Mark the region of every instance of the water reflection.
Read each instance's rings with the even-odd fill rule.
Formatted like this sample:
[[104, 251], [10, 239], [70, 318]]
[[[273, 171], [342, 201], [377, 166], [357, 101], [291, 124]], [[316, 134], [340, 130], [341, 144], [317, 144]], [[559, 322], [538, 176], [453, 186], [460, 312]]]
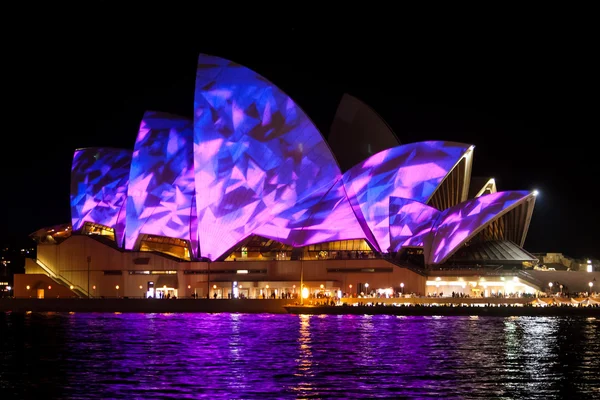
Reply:
[[310, 321], [311, 315], [300, 315], [300, 325], [298, 342], [299, 344], [299, 356], [296, 360], [300, 373], [295, 376], [306, 376], [310, 375], [310, 368], [312, 365], [312, 354], [310, 344], [311, 340], [310, 331]]
[[245, 357], [243, 344], [241, 338], [242, 320], [241, 322], [242, 314], [229, 314], [231, 330], [228, 337], [229, 341], [228, 345], [229, 353], [227, 362], [231, 366], [230, 371], [230, 379], [227, 386], [236, 392], [245, 390], [248, 388], [245, 382], [247, 381], [248, 377], [245, 368], [243, 368], [243, 361]]
[[299, 315], [299, 320], [298, 349], [298, 354], [295, 361], [297, 367], [294, 375], [298, 380], [297, 384], [293, 386], [292, 391], [299, 397], [305, 397], [312, 389], [311, 377], [315, 375], [312, 370], [313, 360], [313, 356], [311, 346], [311, 342], [310, 321], [312, 317], [311, 315]]
[[468, 398], [472, 397], [511, 398], [593, 397], [600, 388], [597, 375], [600, 365], [599, 320], [559, 318], [510, 318], [350, 316], [215, 314], [33, 314], [0, 314], [0, 388], [3, 398], [226, 398]]
[[376, 363], [377, 361], [373, 352], [372, 346], [374, 342], [373, 340], [373, 336], [376, 332], [373, 323], [373, 315], [364, 315], [360, 320], [357, 327], [357, 331], [359, 340], [358, 346], [356, 348], [356, 357], [355, 359], [358, 365], [364, 368], [368, 368], [372, 364]]

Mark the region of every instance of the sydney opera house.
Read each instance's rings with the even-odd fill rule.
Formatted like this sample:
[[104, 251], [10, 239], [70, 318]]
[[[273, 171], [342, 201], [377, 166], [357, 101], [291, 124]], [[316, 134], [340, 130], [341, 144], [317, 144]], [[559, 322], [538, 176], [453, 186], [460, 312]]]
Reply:
[[302, 283], [313, 293], [381, 294], [458, 292], [479, 295], [533, 289], [515, 278], [480, 285], [481, 270], [515, 271], [538, 261], [523, 248], [537, 193], [529, 191], [497, 191], [494, 179], [471, 178], [474, 145], [467, 143], [432, 141], [401, 144], [386, 122], [366, 104], [347, 94], [342, 99], [326, 139], [299, 106], [276, 86], [250, 69], [221, 58], [200, 54], [197, 71], [192, 119], [159, 112], [147, 112], [143, 117], [132, 149], [96, 148], [76, 149], [72, 162], [70, 223], [42, 229], [32, 234], [38, 243], [37, 259], [27, 261], [26, 273], [15, 279], [15, 295], [35, 297], [77, 296], [86, 297], [194, 296], [263, 298], [294, 295]]

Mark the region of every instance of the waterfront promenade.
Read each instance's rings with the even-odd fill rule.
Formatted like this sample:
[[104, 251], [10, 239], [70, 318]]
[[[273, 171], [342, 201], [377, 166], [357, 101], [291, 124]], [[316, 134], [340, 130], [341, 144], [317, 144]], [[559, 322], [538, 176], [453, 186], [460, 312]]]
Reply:
[[541, 299], [519, 298], [374, 298], [344, 298], [339, 306], [326, 305], [319, 299], [306, 300], [302, 306], [297, 300], [283, 299], [126, 299], [119, 298], [107, 299], [84, 299], [66, 298], [46, 299], [24, 298], [0, 298], [0, 312], [121, 312], [144, 313], [280, 313], [309, 314], [379, 314], [402, 315], [496, 315], [500, 316], [539, 315], [575, 315], [600, 316], [600, 308], [596, 302], [590, 303], [590, 299], [564, 299], [549, 298]]
[[542, 307], [527, 305], [466, 305], [448, 304], [446, 305], [404, 305], [400, 306], [384, 305], [334, 306], [285, 306], [286, 310], [290, 313], [295, 314], [332, 315], [385, 315], [408, 316], [496, 316], [500, 317], [535, 316], [569, 316], [600, 317], [600, 307], [594, 306], [579, 307], [575, 306], [546, 306]]
[[105, 299], [88, 299], [66, 298], [43, 299], [27, 298], [0, 298], [0, 312], [124, 312], [147, 313], [191, 313], [195, 312], [210, 313], [286, 313], [284, 306], [290, 304], [290, 299], [168, 299], [123, 299], [119, 298]]

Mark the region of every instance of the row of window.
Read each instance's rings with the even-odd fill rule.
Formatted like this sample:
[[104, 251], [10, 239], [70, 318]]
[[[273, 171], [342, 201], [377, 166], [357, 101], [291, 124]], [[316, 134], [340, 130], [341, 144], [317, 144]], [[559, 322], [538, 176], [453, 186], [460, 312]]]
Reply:
[[240, 270], [236, 270], [232, 269], [226, 270], [220, 269], [218, 270], [211, 270], [210, 272], [207, 270], [185, 270], [184, 273], [185, 275], [191, 274], [193, 275], [200, 274], [204, 275], [209, 273], [211, 274], [266, 274], [268, 269], [260, 269]]
[[389, 273], [393, 272], [393, 267], [381, 267], [379, 268], [327, 268], [327, 273], [337, 273], [341, 272], [346, 273]]
[[[185, 270], [182, 272], [186, 275], [197, 275], [218, 274], [266, 274], [268, 269], [251, 269], [247, 270], [225, 269], [218, 269], [216, 270]], [[393, 272], [393, 267], [381, 267], [377, 268], [327, 268], [327, 273], [389, 273]], [[134, 270], [136, 271], [128, 271], [130, 275], [172, 275], [177, 274], [177, 271], [173, 270], [141, 271]], [[105, 270], [103, 275], [122, 275], [124, 271], [118, 270]]]
[[[177, 271], [173, 270], [157, 270], [151, 271], [145, 270], [131, 270], [133, 271], [128, 271], [130, 276], [131, 275], [172, 275], [177, 274]], [[107, 270], [103, 271], [104, 275], [122, 275], [124, 271], [120, 270]]]

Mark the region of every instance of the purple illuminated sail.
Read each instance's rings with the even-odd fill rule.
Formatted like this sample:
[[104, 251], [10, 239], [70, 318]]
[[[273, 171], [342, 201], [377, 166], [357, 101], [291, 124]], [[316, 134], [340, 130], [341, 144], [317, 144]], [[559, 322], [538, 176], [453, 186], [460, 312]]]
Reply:
[[128, 150], [104, 148], [87, 148], [76, 150], [73, 157], [71, 176], [71, 215], [73, 232], [81, 229], [85, 222], [89, 222], [113, 228], [115, 232], [115, 239], [120, 247], [123, 239], [125, 220], [125, 207], [130, 166], [132, 153]]
[[127, 202], [126, 249], [135, 249], [140, 234], [149, 234], [182, 239], [189, 242], [194, 257], [197, 249], [197, 227], [195, 211], [195, 187], [193, 157], [193, 129], [191, 120], [169, 114], [156, 112], [146, 112], [141, 123], [132, 158]]
[[423, 247], [423, 241], [425, 237], [431, 230], [433, 225], [440, 213], [440, 211], [423, 203], [409, 199], [396, 197], [390, 197], [390, 204], [389, 208], [390, 216], [390, 232], [391, 252], [399, 252], [404, 247]]
[[340, 176], [340, 170], [331, 152], [316, 127], [294, 101], [273, 84], [249, 69], [221, 58], [200, 54], [197, 72], [194, 111], [194, 144], [196, 195], [201, 255], [214, 260], [275, 216], [303, 201], [313, 193], [330, 187]]
[[504, 191], [481, 196], [467, 201], [443, 211], [440, 215], [431, 232], [430, 238], [431, 244], [426, 242], [425, 251], [425, 258], [426, 262], [435, 264], [442, 263], [449, 257], [462, 245], [471, 238], [488, 224], [501, 216], [534, 195], [533, 193], [526, 191]]
[[426, 203], [437, 187], [471, 147], [467, 144], [439, 141], [430, 141], [407, 144], [379, 152], [346, 172], [343, 177], [344, 184], [351, 204], [359, 221], [363, 226], [369, 241], [380, 251], [386, 252], [390, 250], [389, 225], [389, 200], [390, 196], [407, 198], [424, 203]]
[[257, 229], [254, 233], [297, 247], [302, 247], [312, 244], [343, 240], [364, 238], [364, 233], [347, 199], [341, 179], [325, 193], [318, 191], [293, 207], [284, 211], [268, 222]]

